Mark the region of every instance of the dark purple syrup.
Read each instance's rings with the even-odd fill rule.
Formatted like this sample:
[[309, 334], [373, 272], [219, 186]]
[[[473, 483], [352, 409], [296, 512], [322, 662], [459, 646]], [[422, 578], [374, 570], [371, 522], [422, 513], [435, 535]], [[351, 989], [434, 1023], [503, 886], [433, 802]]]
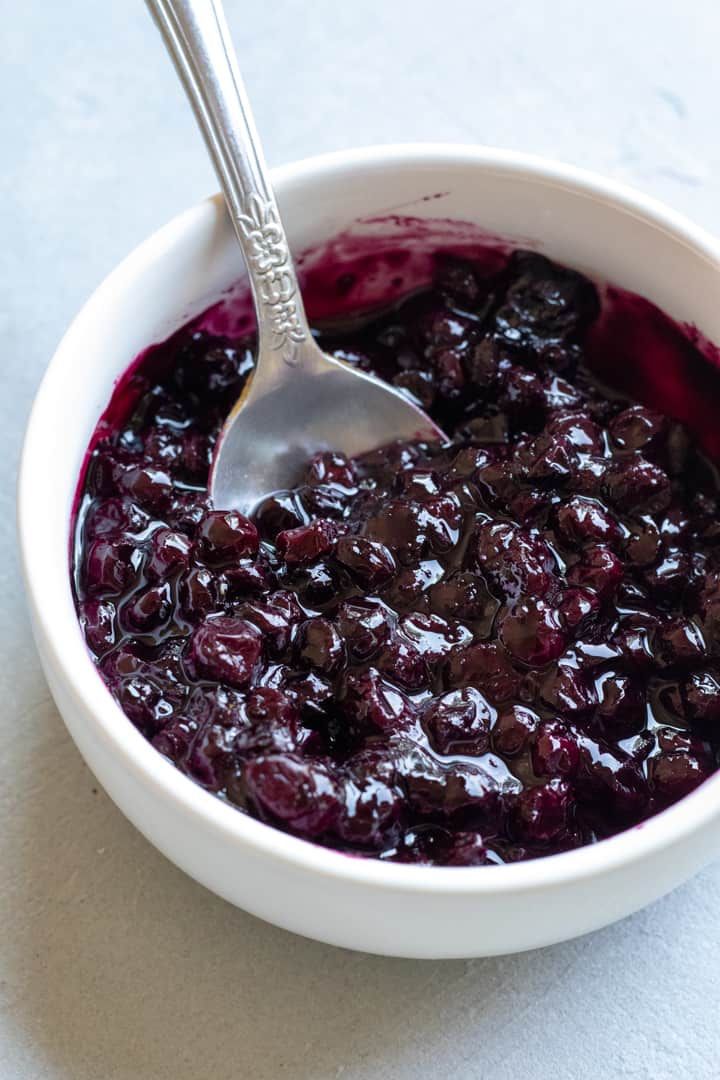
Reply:
[[577, 847], [633, 826], [686, 795], [717, 768], [720, 743], [720, 540], [718, 476], [702, 450], [720, 456], [716, 419], [720, 373], [683, 330], [642, 299], [608, 288], [601, 299], [593, 283], [534, 254], [455, 240], [442, 251], [424, 242], [305, 260], [305, 292], [322, 347], [360, 369], [375, 372], [421, 403], [451, 436], [447, 445], [398, 443], [352, 461], [332, 452], [312, 458], [294, 490], [269, 496], [252, 520], [208, 506], [207, 474], [217, 432], [254, 365], [246, 308], [220, 306], [145, 353], [120, 383], [97, 431], [81, 484], [72, 566], [80, 621], [101, 675], [125, 713], [154, 746], [195, 782], [254, 816], [301, 837], [345, 851], [402, 862], [471, 865], [521, 860]]

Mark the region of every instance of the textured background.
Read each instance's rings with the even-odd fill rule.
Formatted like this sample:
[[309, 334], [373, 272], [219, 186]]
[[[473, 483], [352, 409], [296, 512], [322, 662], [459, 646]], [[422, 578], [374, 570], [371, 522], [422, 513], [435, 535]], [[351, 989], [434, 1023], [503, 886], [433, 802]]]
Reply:
[[[128, 250], [171, 215], [216, 188], [200, 140], [141, 0], [37, 0], [33, 3], [0, 0], [0, 146], [0, 378], [0, 703], [0, 1077], [4, 1080], [184, 1080], [369, 1078], [395, 1080], [442, 1075], [481, 1078], [717, 1078], [719, 1053], [720, 865], [633, 919], [579, 941], [521, 957], [463, 962], [409, 962], [351, 954], [290, 936], [232, 908], [184, 877], [135, 832], [93, 782], [66, 734], [41, 677], [24, 611], [15, 556], [14, 479], [22, 430], [35, 387], [65, 325], [92, 288]], [[315, 0], [227, 1], [228, 16], [271, 164], [348, 145], [420, 139], [480, 142], [535, 151], [599, 170], [652, 192], [716, 231], [720, 226], [720, 141], [718, 134], [720, 8], [714, 0], [608, 0], [593, 6], [570, 0], [442, 0]]]

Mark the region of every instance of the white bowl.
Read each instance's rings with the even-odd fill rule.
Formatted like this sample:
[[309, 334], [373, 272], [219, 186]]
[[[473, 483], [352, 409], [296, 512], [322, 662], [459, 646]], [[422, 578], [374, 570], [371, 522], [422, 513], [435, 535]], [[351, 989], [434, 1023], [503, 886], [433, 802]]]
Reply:
[[[394, 865], [343, 855], [292, 837], [245, 816], [199, 788], [161, 757], [127, 720], [103, 684], [85, 648], [75, 614], [68, 571], [69, 525], [78, 477], [90, 436], [120, 373], [143, 347], [164, 337], [214, 300], [242, 273], [240, 255], [218, 198], [189, 209], [143, 243], [98, 288], [67, 331], [43, 379], [29, 422], [19, 479], [19, 535], [24, 574], [39, 653], [54, 698], [80, 751], [114, 801], [145, 836], [188, 874], [236, 905], [292, 931], [345, 947], [404, 957], [466, 957], [520, 951], [570, 938], [617, 920], [662, 895], [707, 863], [720, 850], [720, 772], [676, 805], [640, 826], [599, 844], [539, 860], [498, 867], [457, 869]], [[296, 252], [320, 243], [358, 218], [392, 212], [469, 221], [646, 296], [676, 319], [696, 325], [710, 340], [720, 341], [720, 248], [714, 239], [651, 199], [576, 169], [514, 153], [472, 147], [431, 145], [372, 148], [318, 157], [275, 170], [274, 181], [291, 241]]]

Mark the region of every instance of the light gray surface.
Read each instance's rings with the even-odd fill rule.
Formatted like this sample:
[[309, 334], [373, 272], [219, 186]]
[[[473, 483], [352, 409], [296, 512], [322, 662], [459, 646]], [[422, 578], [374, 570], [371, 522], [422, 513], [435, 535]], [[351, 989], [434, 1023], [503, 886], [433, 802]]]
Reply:
[[[720, 1052], [718, 949], [720, 942], [720, 865], [625, 923], [576, 942], [521, 957], [469, 962], [404, 962], [345, 953], [277, 931], [214, 898], [167, 863], [122, 818], [85, 770], [48, 697], [29, 633], [14, 554], [14, 478], [23, 423], [42, 370], [70, 317], [102, 276], [148, 231], [216, 187], [189, 112], [140, 0], [35, 0], [34, 4], [0, 0], [0, 146], [0, 322], [2, 389], [0, 396], [0, 589], [0, 1080], [169, 1080], [311, 1078], [401, 1080], [420, 1077], [576, 1079], [717, 1078]], [[481, 141], [541, 152], [600, 170], [644, 188], [716, 230], [720, 227], [720, 135], [718, 131], [720, 8], [713, 0], [609, 0], [589, 6], [574, 1], [400, 0], [275, 0], [254, 5], [228, 0], [228, 16], [271, 163], [354, 144], [415, 139]], [[280, 71], [287, 74], [284, 100], [276, 93]]]

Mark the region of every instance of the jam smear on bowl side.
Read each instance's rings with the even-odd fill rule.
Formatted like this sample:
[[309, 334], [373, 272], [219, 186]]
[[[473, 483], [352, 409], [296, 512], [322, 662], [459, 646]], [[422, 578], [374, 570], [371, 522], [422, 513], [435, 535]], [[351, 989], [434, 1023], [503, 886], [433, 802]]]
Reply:
[[[634, 826], [689, 793], [718, 768], [720, 741], [720, 486], [709, 456], [720, 452], [710, 401], [720, 400], [720, 373], [666, 316], [641, 299], [596, 285], [532, 252], [518, 251], [479, 261], [439, 251], [432, 257], [432, 281], [371, 314], [325, 324], [318, 332], [323, 349], [411, 394], [450, 436], [447, 444], [394, 443], [352, 461], [332, 451], [314, 456], [294, 489], [269, 495], [251, 519], [208, 505], [207, 478], [214, 441], [253, 366], [252, 341], [211, 332], [197, 321], [145, 353], [123, 379], [96, 435], [81, 483], [73, 557], [74, 588], [82, 631], [104, 681], [127, 716], [159, 752], [205, 789], [269, 824], [339, 851], [397, 861], [462, 867], [516, 861], [568, 850]], [[334, 280], [345, 305], [356, 280], [351, 272]]]

